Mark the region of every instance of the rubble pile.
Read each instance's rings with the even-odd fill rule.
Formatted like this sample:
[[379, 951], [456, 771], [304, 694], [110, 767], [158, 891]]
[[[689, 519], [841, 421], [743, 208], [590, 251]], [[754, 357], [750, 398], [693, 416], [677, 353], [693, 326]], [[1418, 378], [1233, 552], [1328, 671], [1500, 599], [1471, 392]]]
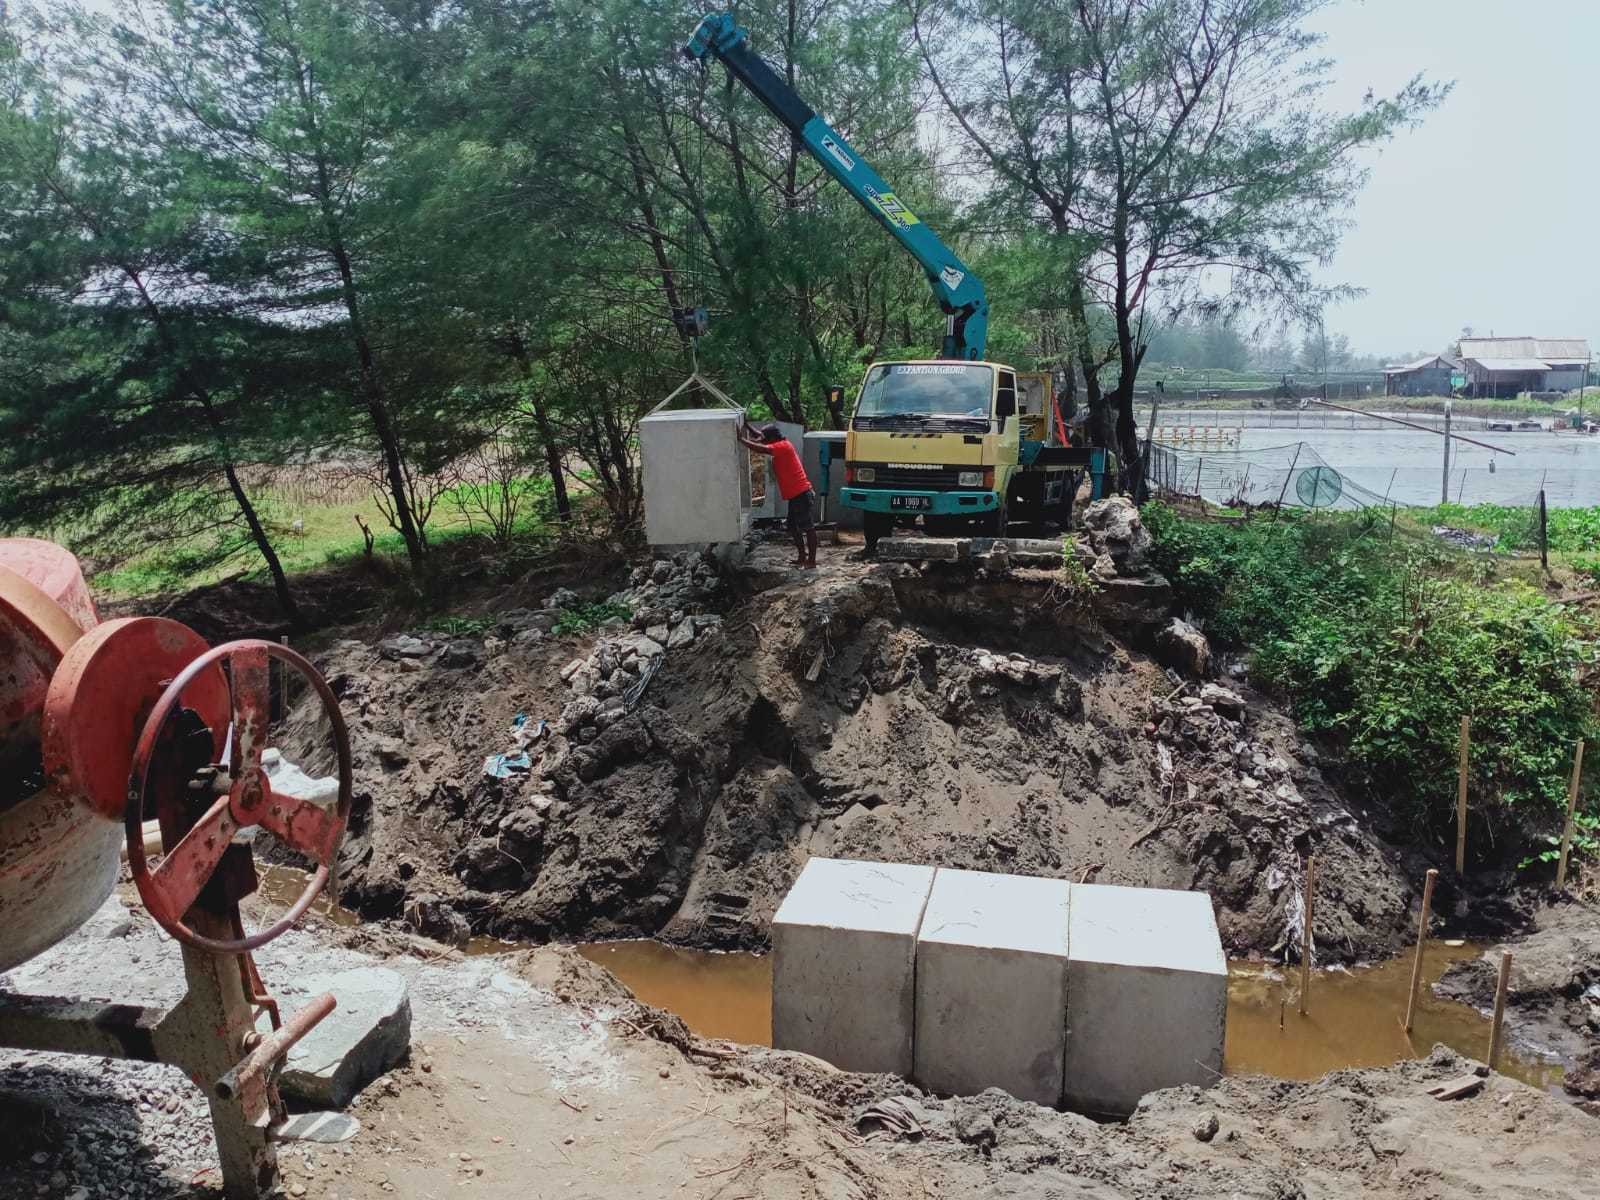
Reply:
[[1156, 743], [1161, 796], [1171, 812], [1213, 812], [1250, 825], [1247, 835], [1263, 872], [1267, 891], [1275, 897], [1287, 887], [1290, 891], [1282, 910], [1282, 932], [1271, 952], [1297, 956], [1304, 912], [1303, 898], [1299, 893], [1302, 850], [1356, 829], [1355, 818], [1340, 804], [1315, 805], [1302, 793], [1300, 783], [1323, 789], [1320, 772], [1306, 762], [1316, 754], [1309, 744], [1294, 747], [1295, 763], [1251, 729], [1250, 704], [1237, 691], [1207, 682], [1190, 695], [1190, 684], [1181, 684], [1175, 694], [1154, 700], [1145, 734]]
[[[631, 612], [631, 630], [601, 638], [586, 657], [572, 660], [560, 672], [569, 697], [556, 724], [557, 732], [577, 742], [591, 743], [635, 706], [665, 653], [692, 645], [697, 638], [722, 626], [722, 616], [698, 611], [714, 600], [722, 587], [714, 560], [709, 554], [686, 552], [669, 559], [661, 558], [632, 570], [629, 587], [608, 597], [608, 603]], [[620, 619], [611, 627], [628, 629]]]

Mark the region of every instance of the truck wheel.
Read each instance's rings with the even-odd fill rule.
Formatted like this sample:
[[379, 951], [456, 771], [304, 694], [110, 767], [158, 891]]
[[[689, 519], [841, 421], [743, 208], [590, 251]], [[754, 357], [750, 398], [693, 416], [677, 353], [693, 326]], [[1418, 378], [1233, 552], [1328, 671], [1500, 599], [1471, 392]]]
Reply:
[[995, 537], [1003, 537], [1007, 536], [1010, 521], [1009, 514], [1009, 504], [1007, 500], [1002, 500], [1000, 506], [988, 519], [988, 533]]
[[874, 554], [878, 540], [893, 533], [894, 519], [891, 514], [868, 511], [863, 514], [863, 527], [867, 554]]

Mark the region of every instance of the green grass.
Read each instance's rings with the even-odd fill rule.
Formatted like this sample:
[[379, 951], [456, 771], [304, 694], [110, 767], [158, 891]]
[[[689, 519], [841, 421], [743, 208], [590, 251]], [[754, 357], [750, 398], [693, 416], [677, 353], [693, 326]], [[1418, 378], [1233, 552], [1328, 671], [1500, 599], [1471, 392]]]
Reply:
[[[1497, 535], [1496, 549], [1508, 552], [1537, 553], [1537, 509], [1484, 503], [1469, 505], [1450, 504], [1407, 510], [1408, 517], [1424, 525], [1442, 525]], [[1561, 555], [1592, 556], [1600, 552], [1600, 507], [1583, 508], [1552, 508], [1546, 513], [1550, 552]]]
[[[363, 489], [355, 489], [307, 498], [264, 490], [257, 503], [285, 572], [290, 576], [360, 559], [366, 553], [358, 516], [374, 530], [373, 555], [404, 558], [406, 545], [400, 533], [389, 528], [379, 507]], [[230, 530], [224, 543], [209, 538], [189, 544], [159, 546], [92, 578], [96, 592], [109, 599], [127, 599], [208, 585], [243, 571], [248, 579], [266, 579], [266, 568], [253, 542], [241, 530]], [[425, 531], [430, 545], [436, 547], [488, 530], [484, 519], [475, 512], [463, 513], [448, 492], [436, 504]], [[548, 480], [536, 499], [528, 498], [514, 528], [519, 538], [537, 535], [544, 527], [541, 515]], [[453, 490], [464, 494], [495, 485], [467, 484]]]

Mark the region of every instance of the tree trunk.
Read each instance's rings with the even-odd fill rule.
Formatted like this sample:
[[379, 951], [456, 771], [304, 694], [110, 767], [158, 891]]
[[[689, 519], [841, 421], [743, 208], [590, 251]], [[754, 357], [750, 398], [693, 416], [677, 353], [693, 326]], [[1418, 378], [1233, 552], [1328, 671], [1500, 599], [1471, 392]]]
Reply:
[[280, 610], [292, 625], [299, 626], [301, 618], [282, 565], [256, 509], [238, 476], [230, 446], [220, 417], [216, 412], [209, 390], [193, 377], [186, 363], [181, 361], [179, 349], [162, 311], [148, 291], [140, 274], [125, 262], [120, 268], [138, 292], [142, 306], [156, 328], [157, 335], [165, 349], [176, 359], [179, 378], [199, 405], [216, 440], [222, 459], [223, 470], [230, 492], [269, 571]]
[[[547, 468], [551, 477], [558, 521], [566, 522], [570, 520], [572, 511], [559, 449], [548, 415], [538, 391], [530, 387], [529, 396], [530, 406], [545, 455]], [[533, 365], [521, 336], [516, 330], [511, 330], [511, 353], [520, 365], [525, 381], [533, 382]]]
[[326, 250], [332, 257], [339, 274], [342, 295], [356, 351], [364, 401], [382, 452], [396, 520], [405, 543], [413, 574], [419, 576], [426, 570], [427, 547], [411, 508], [397, 431], [364, 323], [350, 259], [333, 199], [333, 185], [313, 103], [306, 86], [306, 67], [295, 54], [295, 82], [306, 129], [314, 147], [317, 182], [316, 197], [327, 240]]

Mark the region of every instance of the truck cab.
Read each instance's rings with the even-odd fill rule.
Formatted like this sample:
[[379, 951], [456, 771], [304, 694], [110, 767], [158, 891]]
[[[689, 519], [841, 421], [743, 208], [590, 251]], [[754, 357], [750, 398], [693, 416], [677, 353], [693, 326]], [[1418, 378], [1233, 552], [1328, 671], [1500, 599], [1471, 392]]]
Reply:
[[914, 360], [874, 363], [866, 373], [846, 435], [844, 505], [862, 510], [869, 548], [899, 524], [909, 524], [920, 517], [927, 534], [938, 536], [962, 531], [1003, 536], [1015, 506], [1037, 521], [1054, 514], [1065, 523], [1077, 477], [1073, 468], [1091, 465], [1089, 452], [1071, 452], [1057, 444], [1049, 375], [1021, 375], [1008, 365], [984, 361]]

